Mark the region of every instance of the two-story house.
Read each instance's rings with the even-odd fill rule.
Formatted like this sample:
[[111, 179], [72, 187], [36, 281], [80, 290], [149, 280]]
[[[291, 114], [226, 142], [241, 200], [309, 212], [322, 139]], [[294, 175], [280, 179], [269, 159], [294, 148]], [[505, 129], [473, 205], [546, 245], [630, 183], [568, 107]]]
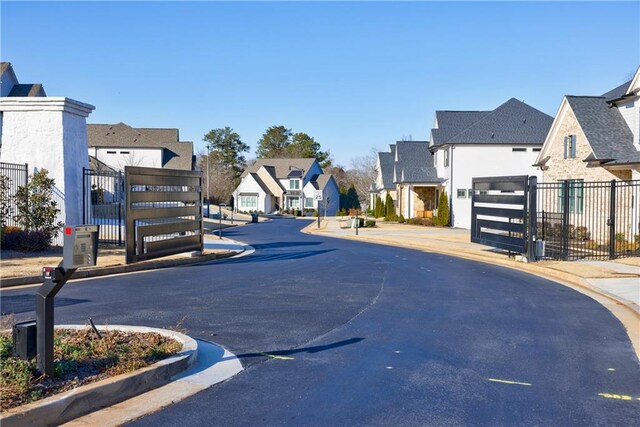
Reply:
[[[335, 214], [339, 208], [339, 190], [335, 179], [329, 174], [325, 174], [315, 158], [300, 158], [298, 159], [259, 159], [254, 163], [246, 168], [241, 176], [241, 182], [233, 193], [235, 202], [234, 206], [237, 211], [259, 211], [265, 213], [270, 213], [285, 210], [319, 209], [321, 214], [331, 216]], [[322, 201], [315, 200], [316, 191], [322, 192]]]
[[552, 117], [518, 100], [512, 98], [492, 111], [436, 111], [430, 141], [430, 147], [438, 177], [444, 180], [444, 186], [450, 199], [451, 225], [456, 227], [470, 228], [471, 216], [472, 178], [479, 177], [517, 175], [541, 176], [540, 170], [533, 166], [553, 121]]

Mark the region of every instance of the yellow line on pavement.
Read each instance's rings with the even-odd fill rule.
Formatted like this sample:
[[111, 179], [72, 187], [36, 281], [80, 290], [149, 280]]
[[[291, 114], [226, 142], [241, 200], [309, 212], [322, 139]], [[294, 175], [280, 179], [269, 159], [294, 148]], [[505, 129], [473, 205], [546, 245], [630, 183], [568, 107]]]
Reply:
[[530, 386], [533, 384], [522, 382], [512, 381], [508, 380], [504, 380], [492, 378], [488, 378], [489, 381], [501, 383], [516, 385]]
[[268, 354], [266, 353], [258, 353], [260, 354], [274, 359], [285, 360], [296, 360], [292, 357], [284, 356]]
[[634, 400], [640, 400], [640, 398], [633, 398], [632, 396], [615, 394], [609, 393], [598, 393], [599, 396], [610, 399], [623, 400], [629, 401]]

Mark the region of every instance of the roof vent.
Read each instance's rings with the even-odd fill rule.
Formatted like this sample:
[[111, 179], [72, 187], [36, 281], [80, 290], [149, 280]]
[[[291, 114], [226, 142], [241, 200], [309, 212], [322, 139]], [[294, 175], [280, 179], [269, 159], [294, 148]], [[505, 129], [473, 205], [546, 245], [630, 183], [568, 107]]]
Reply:
[[523, 123], [526, 123], [526, 119], [527, 118], [523, 119]]
[[495, 133], [491, 133], [491, 138], [494, 138], [495, 137]]

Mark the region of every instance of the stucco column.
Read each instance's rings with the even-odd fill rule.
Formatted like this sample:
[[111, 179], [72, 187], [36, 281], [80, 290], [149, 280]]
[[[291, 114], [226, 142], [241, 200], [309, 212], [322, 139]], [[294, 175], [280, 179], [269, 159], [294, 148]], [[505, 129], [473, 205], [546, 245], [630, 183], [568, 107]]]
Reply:
[[63, 97], [10, 97], [0, 99], [0, 110], [2, 114], [2, 145], [0, 153], [0, 161], [12, 163], [28, 163], [30, 175], [42, 169], [47, 169], [49, 176], [55, 180], [56, 199], [61, 201], [62, 218], [65, 224], [80, 224], [82, 220], [83, 199], [82, 190], [82, 170], [89, 167], [86, 121], [86, 117], [94, 110], [94, 106]]

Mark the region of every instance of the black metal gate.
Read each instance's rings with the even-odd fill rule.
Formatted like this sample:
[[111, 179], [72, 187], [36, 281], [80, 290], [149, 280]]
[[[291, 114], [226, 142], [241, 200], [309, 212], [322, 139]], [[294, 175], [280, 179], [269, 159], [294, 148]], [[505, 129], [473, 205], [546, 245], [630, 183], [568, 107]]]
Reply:
[[610, 259], [629, 256], [640, 256], [640, 180], [624, 181], [588, 182], [578, 179], [538, 184], [535, 177], [516, 176], [506, 177], [473, 178], [471, 241], [527, 255], [529, 260], [544, 259], [576, 260], [581, 259]]
[[7, 210], [6, 215], [3, 219], [3, 223], [8, 226], [18, 226], [18, 223], [15, 221], [14, 216], [17, 212], [15, 197], [19, 187], [27, 185], [28, 181], [28, 164], [18, 164], [1, 162], [0, 165], [0, 176], [3, 181], [2, 186], [2, 193], [0, 196], [3, 205], [6, 205]]
[[535, 223], [527, 224], [530, 193], [530, 187], [535, 185], [536, 178], [525, 176], [507, 176], [498, 177], [473, 178], [472, 185], [471, 241], [489, 246], [495, 247], [522, 254], [528, 254], [531, 260], [534, 252], [529, 250], [530, 246], [529, 241], [535, 237]]
[[202, 251], [204, 242], [203, 225], [203, 206], [202, 199], [203, 177], [201, 172], [126, 166], [125, 171], [126, 209], [126, 262], [130, 263], [189, 251]]
[[624, 181], [586, 182], [582, 180], [565, 180], [551, 183], [540, 183], [537, 187], [538, 201], [537, 210], [538, 238], [544, 242], [539, 257], [554, 259], [571, 260], [586, 259], [597, 260], [640, 255], [640, 180]]
[[93, 170], [84, 168], [83, 173], [83, 223], [100, 225], [99, 242], [123, 246], [125, 235], [125, 205], [124, 176], [123, 172], [108, 170]]

